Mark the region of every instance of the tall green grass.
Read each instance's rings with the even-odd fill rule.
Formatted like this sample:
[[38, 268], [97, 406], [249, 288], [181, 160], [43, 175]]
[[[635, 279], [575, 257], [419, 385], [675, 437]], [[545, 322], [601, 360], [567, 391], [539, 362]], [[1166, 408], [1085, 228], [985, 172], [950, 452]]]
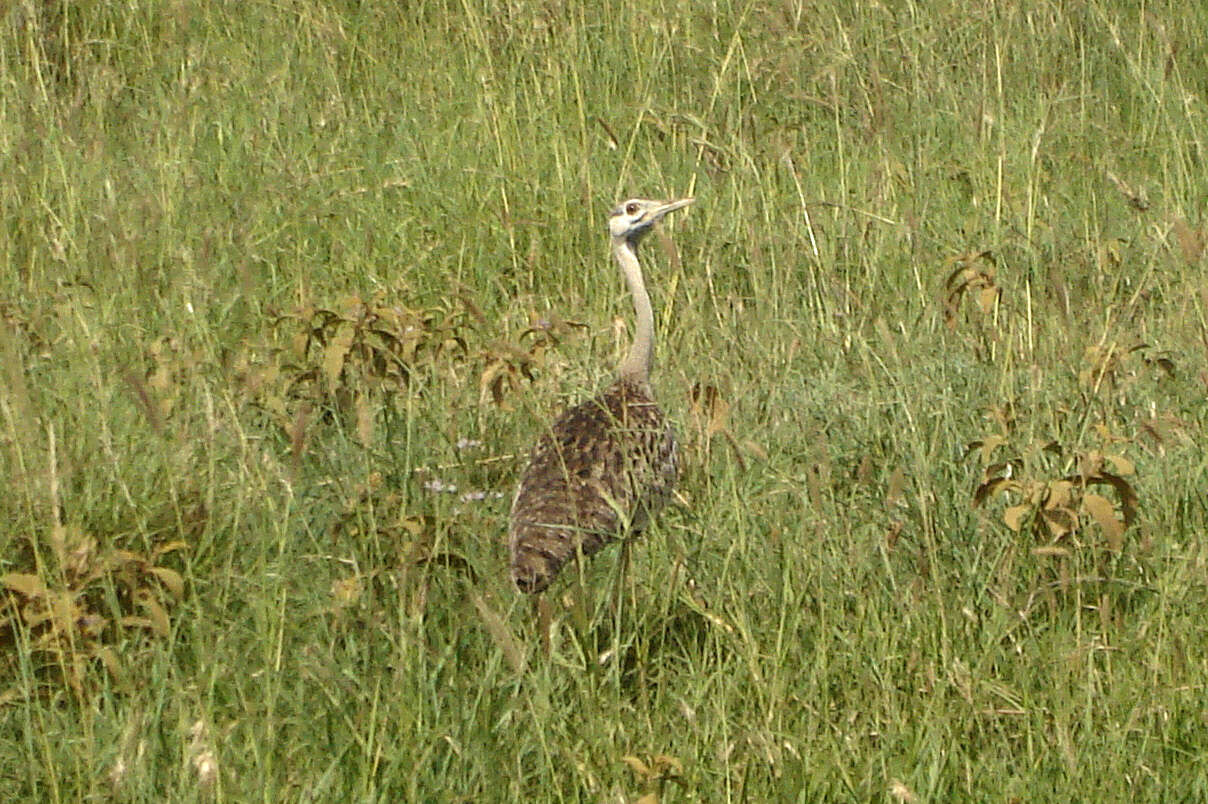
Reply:
[[[6, 12], [0, 44], [0, 358], [0, 518], [0, 796], [7, 800], [665, 800], [1192, 800], [1208, 798], [1205, 455], [1207, 13], [1177, 4], [1071, 4], [623, 3], [181, 3], [18, 3]], [[619, 197], [686, 195], [700, 199], [643, 252], [660, 324], [656, 391], [681, 432], [686, 463], [680, 498], [641, 541], [568, 573], [549, 594], [549, 625], [508, 583], [504, 544], [508, 499], [529, 445], [556, 411], [606, 383], [627, 342], [630, 305], [605, 249], [604, 215]]]

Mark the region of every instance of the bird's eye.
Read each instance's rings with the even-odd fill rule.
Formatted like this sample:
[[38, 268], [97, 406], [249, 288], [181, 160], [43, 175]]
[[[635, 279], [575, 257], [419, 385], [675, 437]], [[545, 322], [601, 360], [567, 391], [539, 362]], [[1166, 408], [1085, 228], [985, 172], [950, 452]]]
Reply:
[[631, 215], [637, 214], [640, 208], [636, 202], [631, 202], [626, 205], [625, 210], [626, 214]]

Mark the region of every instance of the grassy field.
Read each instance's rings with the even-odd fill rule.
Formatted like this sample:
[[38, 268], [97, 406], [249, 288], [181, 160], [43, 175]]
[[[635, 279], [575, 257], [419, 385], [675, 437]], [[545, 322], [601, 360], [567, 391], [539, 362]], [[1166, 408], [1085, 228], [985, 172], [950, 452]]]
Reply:
[[[1208, 9], [1172, 3], [851, 3], [263, 2], [23, 2], [8, 5], [0, 38], [0, 479], [0, 799], [8, 801], [1107, 801], [1208, 800], [1208, 502], [1208, 361]], [[614, 547], [551, 588], [548, 626], [507, 579], [507, 507], [527, 450], [552, 415], [608, 382], [629, 338], [632, 309], [606, 247], [605, 214], [620, 197], [697, 195], [642, 252], [660, 327], [655, 389], [681, 435], [686, 465], [678, 499], [623, 561]]]

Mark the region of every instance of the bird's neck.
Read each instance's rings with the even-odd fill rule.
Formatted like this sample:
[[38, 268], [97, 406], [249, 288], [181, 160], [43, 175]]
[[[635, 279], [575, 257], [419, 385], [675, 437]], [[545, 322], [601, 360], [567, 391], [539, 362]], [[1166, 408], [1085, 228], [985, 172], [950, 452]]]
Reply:
[[621, 365], [619, 372], [621, 379], [648, 385], [653, 355], [654, 327], [653, 311], [636, 254], [636, 244], [624, 239], [614, 240], [613, 251], [633, 299], [636, 319], [634, 337], [629, 353]]

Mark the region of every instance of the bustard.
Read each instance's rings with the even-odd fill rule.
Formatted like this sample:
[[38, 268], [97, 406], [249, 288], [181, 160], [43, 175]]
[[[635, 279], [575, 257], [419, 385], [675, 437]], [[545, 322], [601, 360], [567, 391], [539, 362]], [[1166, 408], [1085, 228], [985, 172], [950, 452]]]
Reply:
[[612, 210], [609, 221], [612, 249], [633, 299], [636, 317], [635, 337], [616, 381], [598, 396], [565, 411], [536, 443], [512, 504], [509, 533], [511, 575], [519, 590], [529, 593], [543, 592], [566, 563], [579, 555], [591, 556], [614, 538], [639, 534], [670, 494], [678, 475], [677, 449], [673, 430], [654, 400], [649, 380], [654, 344], [654, 316], [636, 252], [639, 242], [664, 215], [694, 202], [693, 197], [673, 201], [627, 200]]

